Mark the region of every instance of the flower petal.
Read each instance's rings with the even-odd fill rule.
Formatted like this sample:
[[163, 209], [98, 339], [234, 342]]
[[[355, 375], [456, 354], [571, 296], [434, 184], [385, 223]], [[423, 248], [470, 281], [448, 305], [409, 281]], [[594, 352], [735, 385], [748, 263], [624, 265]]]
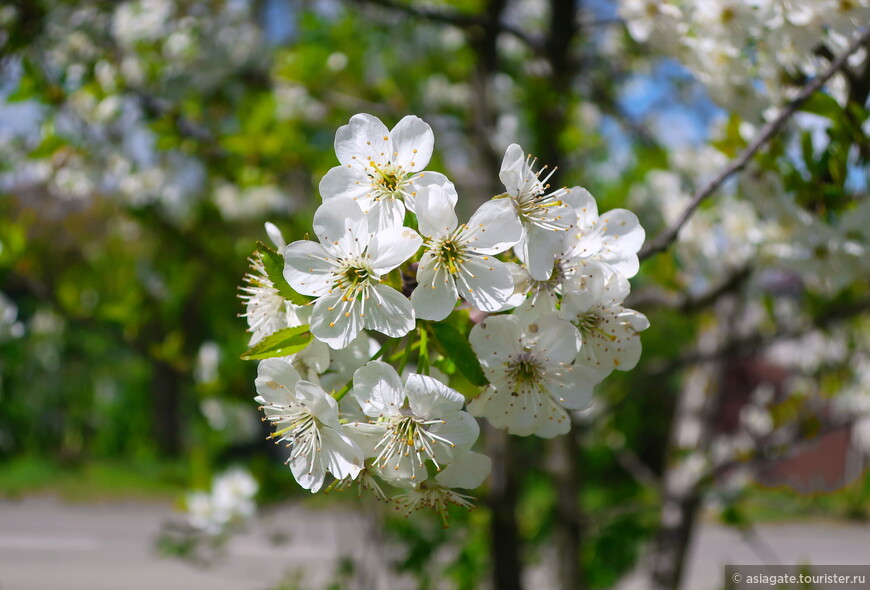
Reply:
[[363, 326], [363, 318], [360, 311], [362, 307], [361, 302], [357, 299], [345, 300], [344, 293], [337, 289], [332, 292], [319, 298], [315, 303], [312, 312], [310, 325], [311, 333], [319, 340], [324, 342], [334, 349], [343, 349], [359, 334]]
[[544, 403], [536, 427], [535, 435], [544, 438], [551, 438], [565, 434], [570, 431], [571, 425], [570, 417], [567, 412], [556, 404], [551, 398], [547, 398]]
[[338, 405], [335, 399], [324, 391], [321, 387], [308, 381], [300, 380], [297, 384], [295, 390], [295, 397], [300, 406], [307, 408], [318, 420], [327, 426], [333, 428], [340, 428], [340, 423], [338, 417]]
[[434, 264], [434, 257], [428, 250], [421, 259], [417, 273], [417, 285], [411, 295], [411, 300], [418, 318], [427, 320], [440, 321], [447, 317], [453, 310], [458, 299], [457, 289], [452, 275], [443, 268], [436, 268]]
[[300, 379], [298, 372], [288, 363], [281, 359], [273, 358], [261, 361], [258, 366], [258, 375], [255, 381], [255, 386], [260, 398], [260, 403], [268, 402], [287, 405], [295, 400], [295, 388]]
[[365, 173], [356, 168], [345, 166], [337, 166], [330, 169], [321, 180], [319, 186], [319, 191], [324, 201], [336, 198], [349, 198], [359, 201], [360, 206], [367, 208], [371, 199], [365, 197], [371, 191], [371, 182]]
[[367, 208], [363, 208], [367, 219], [369, 231], [375, 233], [391, 228], [401, 227], [404, 221], [405, 215], [405, 206], [402, 201], [394, 198], [383, 198], [372, 202]]
[[366, 304], [365, 327], [369, 329], [373, 329], [388, 336], [395, 337], [403, 336], [412, 330], [415, 326], [415, 319], [414, 310], [409, 300], [396, 290], [384, 285], [373, 285], [369, 290], [370, 301]]
[[523, 351], [520, 341], [521, 331], [519, 322], [515, 317], [503, 315], [489, 317], [479, 324], [473, 327], [469, 335], [469, 341], [484, 367], [498, 366]]
[[320, 432], [322, 446], [319, 452], [323, 455], [329, 472], [337, 479], [348, 477], [354, 479], [363, 468], [363, 454], [361, 449], [349, 435], [343, 432], [343, 428], [334, 429], [330, 428], [323, 428]]
[[320, 245], [312, 241], [302, 240], [289, 244], [282, 252], [285, 266], [283, 272], [284, 278], [292, 288], [303, 295], [316, 296], [324, 295], [331, 289], [334, 282], [333, 272], [337, 269], [336, 259]]
[[424, 187], [432, 185], [436, 185], [441, 186], [445, 197], [451, 204], [455, 206], [458, 200], [458, 194], [453, 183], [444, 174], [428, 171], [414, 175], [411, 181], [411, 190], [410, 194], [405, 196], [405, 204], [410, 211], [415, 212], [416, 210], [415, 204], [416, 198], [416, 194]]
[[380, 163], [386, 160], [379, 155], [383, 150], [384, 143], [389, 147], [389, 133], [385, 125], [377, 118], [369, 114], [362, 113], [352, 116], [348, 124], [337, 129], [335, 140], [335, 149], [338, 160], [343, 165], [366, 166], [370, 160]]
[[523, 249], [521, 258], [526, 264], [530, 274], [535, 280], [545, 280], [551, 277], [556, 255], [564, 249], [563, 245], [565, 236], [564, 232], [547, 230], [532, 226], [526, 226], [527, 236], [527, 246]]
[[501, 262], [494, 258], [484, 257], [471, 257], [464, 262], [456, 281], [459, 294], [475, 308], [482, 311], [498, 311], [514, 293], [514, 283], [509, 269]]
[[415, 416], [428, 419], [438, 419], [455, 413], [461, 409], [465, 402], [464, 396], [436, 379], [429, 376], [412, 373], [407, 376], [404, 390], [409, 402], [409, 407]]
[[434, 459], [441, 466], [455, 459], [457, 455], [469, 451], [479, 435], [480, 429], [476, 420], [468, 412], [454, 412], [454, 413], [443, 420], [430, 426], [429, 431], [432, 435], [450, 442], [451, 444], [440, 442], [431, 442], [434, 452]]
[[526, 184], [526, 166], [525, 162], [526, 158], [522, 148], [517, 144], [511, 144], [506, 150], [499, 174], [499, 178], [506, 188], [508, 193], [515, 196], [519, 194], [524, 188]]
[[507, 250], [516, 244], [522, 239], [524, 231], [513, 203], [510, 199], [504, 198], [490, 200], [482, 205], [472, 216], [466, 225], [467, 229], [462, 232], [462, 240], [474, 251], [481, 254], [497, 254]]
[[438, 185], [429, 185], [420, 188], [416, 196], [416, 214], [418, 218], [419, 230], [426, 237], [438, 239], [446, 237], [455, 230], [458, 224], [458, 220], [454, 210], [454, 206], [445, 195], [443, 187]]
[[569, 363], [573, 361], [579, 351], [581, 344], [580, 334], [571, 323], [554, 315], [547, 315], [537, 319], [534, 324], [525, 326], [525, 330], [532, 342], [532, 347], [536, 357], [550, 365], [556, 365], [560, 363]]
[[468, 452], [462, 454], [439, 473], [435, 478], [437, 482], [446, 487], [453, 488], [473, 489], [481, 485], [491, 472], [492, 466], [491, 458], [485, 455], [473, 452]]
[[412, 172], [423, 170], [431, 158], [434, 146], [434, 135], [430, 126], [418, 117], [409, 114], [397, 123], [390, 133], [393, 141], [393, 152], [392, 156], [393, 162]]
[[373, 271], [379, 276], [389, 272], [413, 256], [417, 251], [422, 243], [422, 239], [416, 232], [409, 228], [400, 226], [383, 230], [375, 234], [370, 243], [368, 251]]
[[405, 397], [401, 380], [395, 369], [391, 366], [381, 361], [370, 361], [354, 373], [352, 394], [359, 403], [364, 413], [368, 416], [374, 418], [400, 414], [400, 410], [404, 403]]
[[365, 215], [354, 200], [346, 198], [334, 198], [324, 203], [316, 210], [313, 220], [313, 228], [321, 243], [328, 252], [337, 257], [343, 257], [349, 254], [357, 256], [364, 250], [368, 242], [368, 225]]

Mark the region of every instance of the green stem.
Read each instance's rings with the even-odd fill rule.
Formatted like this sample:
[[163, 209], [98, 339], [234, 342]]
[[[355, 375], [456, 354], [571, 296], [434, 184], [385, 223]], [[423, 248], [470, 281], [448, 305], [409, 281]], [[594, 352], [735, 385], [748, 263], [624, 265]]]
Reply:
[[417, 370], [419, 374], [428, 375], [429, 371], [430, 362], [428, 348], [428, 333], [425, 326], [421, 325], [418, 329], [419, 337], [419, 354]]

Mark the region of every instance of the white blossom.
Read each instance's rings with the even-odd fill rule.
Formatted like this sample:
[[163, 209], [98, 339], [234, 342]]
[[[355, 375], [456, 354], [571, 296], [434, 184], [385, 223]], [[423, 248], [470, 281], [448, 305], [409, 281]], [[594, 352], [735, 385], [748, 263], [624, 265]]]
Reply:
[[629, 293], [629, 281], [619, 274], [613, 274], [607, 280], [599, 270], [590, 277], [585, 291], [568, 293], [564, 296], [561, 309], [562, 316], [576, 326], [581, 334], [583, 345], [577, 358], [578, 363], [607, 374], [614, 369], [626, 371], [635, 367], [641, 355], [641, 342], [638, 333], [649, 327], [649, 322], [643, 314], [623, 307], [622, 303]]
[[475, 326], [468, 337], [487, 375], [490, 383], [481, 394], [467, 405], [473, 415], [487, 418], [493, 426], [521, 436], [533, 434], [547, 438], [566, 433], [570, 428], [570, 419], [565, 410], [579, 410], [588, 405], [593, 387], [601, 380], [596, 371], [583, 366], [576, 367], [572, 364], [580, 349], [580, 335], [570, 323], [553, 315], [545, 315], [528, 322], [517, 316], [494, 316]]
[[520, 145], [512, 144], [506, 149], [499, 176], [506, 189], [506, 197], [510, 199], [524, 231], [522, 240], [515, 249], [519, 257], [527, 266], [533, 278], [541, 280], [549, 278], [552, 271], [554, 257], [561, 250], [565, 231], [573, 227], [576, 220], [576, 215], [573, 210], [562, 202], [561, 198], [569, 191], [565, 187], [548, 192], [550, 188], [547, 182], [553, 171], [540, 178], [546, 171], [546, 166], [536, 171], [531, 156], [525, 156]]
[[444, 196], [454, 205], [458, 197], [452, 185], [441, 173], [423, 172], [431, 157], [434, 145], [434, 136], [429, 125], [416, 116], [405, 116], [390, 132], [378, 118], [368, 114], [357, 114], [351, 118], [349, 124], [338, 128], [335, 139], [335, 149], [340, 165], [330, 169], [320, 182], [320, 191], [325, 203], [338, 198], [350, 198], [357, 202], [368, 217], [370, 229], [374, 231], [403, 225], [406, 210], [415, 211], [415, 195], [421, 186], [436, 184], [445, 186]]
[[401, 293], [381, 283], [381, 278], [413, 255], [422, 243], [422, 238], [407, 227], [392, 227], [370, 234], [366, 217], [351, 198], [334, 198], [320, 206], [314, 215], [314, 230], [321, 244], [305, 240], [291, 243], [283, 251], [285, 262], [284, 276], [293, 289], [302, 294], [316, 297], [310, 323], [312, 335], [336, 349], [344, 348], [364, 328], [373, 329], [392, 337], [402, 336], [415, 327], [415, 317], [412, 305]]
[[501, 308], [513, 292], [514, 286], [508, 267], [493, 256], [507, 250], [519, 241], [522, 235], [522, 230], [510, 205], [503, 200], [492, 200], [480, 207], [467, 224], [459, 225], [453, 206], [442, 194], [442, 187], [434, 185], [419, 190], [416, 206], [420, 232], [425, 236], [425, 252], [420, 261], [417, 273], [417, 286], [412, 294], [411, 299], [418, 317], [435, 321], [445, 319], [454, 308], [458, 294], [475, 308], [482, 311], [495, 311]]
[[368, 458], [373, 458], [372, 465], [377, 474], [399, 486], [427, 480], [427, 462], [431, 461], [437, 470], [451, 462], [460, 454], [469, 450], [479, 435], [478, 423], [466, 412], [462, 411], [465, 397], [433, 378], [413, 373], [403, 382], [393, 367], [380, 361], [371, 361], [355, 372], [352, 394], [370, 419], [368, 423], [354, 423], [348, 427]]
[[474, 497], [457, 492], [454, 488], [472, 489], [478, 487], [491, 472], [492, 463], [488, 456], [473, 452], [465, 452], [435, 476], [434, 481], [424, 481], [415, 485], [405, 493], [395, 496], [392, 501], [397, 510], [407, 515], [416, 510], [430, 508], [441, 516], [443, 524], [447, 527], [447, 510], [450, 505], [457, 505], [470, 510], [473, 506]]
[[266, 359], [259, 364], [257, 378], [255, 382], [258, 395], [254, 400], [260, 403], [266, 417], [277, 429], [272, 435], [276, 442], [286, 441], [291, 450], [291, 454], [287, 461], [296, 480], [304, 488], [317, 492], [322, 487], [327, 471], [337, 479], [354, 478], [362, 468], [363, 461], [362, 452], [359, 447], [347, 434], [339, 421], [337, 401], [316, 385], [300, 379], [299, 375], [291, 365], [280, 359]]

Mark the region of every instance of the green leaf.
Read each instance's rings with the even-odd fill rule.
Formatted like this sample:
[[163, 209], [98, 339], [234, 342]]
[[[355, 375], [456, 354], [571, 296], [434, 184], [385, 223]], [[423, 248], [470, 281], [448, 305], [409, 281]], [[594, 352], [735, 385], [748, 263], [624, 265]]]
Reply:
[[286, 328], [278, 331], [265, 338], [241, 356], [242, 360], [259, 360], [277, 357], [281, 357], [296, 353], [306, 348], [313, 338], [308, 325]]
[[831, 95], [820, 92], [816, 92], [801, 105], [799, 109], [804, 112], [812, 113], [833, 120], [837, 120], [841, 114], [843, 110], [837, 101]]
[[283, 275], [284, 265], [284, 261], [282, 256], [261, 242], [257, 242], [257, 247], [256, 251], [260, 254], [262, 260], [268, 277], [282, 297], [297, 305], [306, 305], [313, 299], [298, 293], [288, 284]]
[[451, 325], [442, 322], [431, 324], [433, 333], [443, 352], [456, 366], [461, 373], [473, 384], [479, 386], [484, 386], [489, 383], [478, 360], [467, 339]]

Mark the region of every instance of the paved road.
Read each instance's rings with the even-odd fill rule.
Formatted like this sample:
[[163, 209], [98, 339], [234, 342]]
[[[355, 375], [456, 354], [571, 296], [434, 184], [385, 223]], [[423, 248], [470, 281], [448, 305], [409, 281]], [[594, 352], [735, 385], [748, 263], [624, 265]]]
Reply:
[[[272, 590], [289, 577], [302, 574], [298, 589], [321, 589], [334, 580], [338, 557], [349, 555], [361, 558], [376, 567], [383, 555], [377, 552], [378, 540], [372, 539], [365, 518], [355, 513], [320, 513], [292, 507], [269, 512], [249, 531], [234, 537], [228, 546], [225, 559], [208, 568], [197, 567], [181, 559], [161, 557], [154, 552], [154, 542], [164, 522], [181, 517], [167, 504], [116, 503], [93, 505], [68, 505], [51, 498], [39, 497], [16, 501], [0, 500], [0, 590]], [[273, 542], [277, 533], [286, 537], [279, 545]], [[385, 583], [376, 574], [373, 583]]]
[[[67, 505], [51, 498], [39, 497], [16, 501], [0, 501], [0, 590], [275, 590], [288, 575], [302, 574], [298, 584], [281, 587], [303, 590], [320, 590], [333, 581], [340, 556], [351, 556], [368, 567], [368, 578], [357, 585], [366, 590], [414, 588], [410, 581], [390, 578], [382, 566], [390, 550], [374, 533], [364, 514], [320, 512], [293, 506], [266, 513], [250, 531], [234, 538], [228, 547], [226, 557], [210, 568], [198, 568], [182, 560], [160, 557], [154, 553], [154, 540], [165, 520], [178, 517], [167, 504], [119, 503], [92, 505]], [[759, 564], [782, 563], [853, 564], [870, 563], [870, 526], [815, 523], [758, 526], [758, 540], [747, 540], [732, 530], [705, 524], [695, 538], [687, 571], [685, 590], [714, 590], [720, 587], [723, 563]], [[547, 577], [551, 569], [544, 566], [529, 572], [528, 588], [549, 588]], [[642, 590], [642, 583], [631, 577], [620, 585], [620, 590]], [[285, 542], [276, 546], [271, 540], [276, 533], [289, 534]]]

